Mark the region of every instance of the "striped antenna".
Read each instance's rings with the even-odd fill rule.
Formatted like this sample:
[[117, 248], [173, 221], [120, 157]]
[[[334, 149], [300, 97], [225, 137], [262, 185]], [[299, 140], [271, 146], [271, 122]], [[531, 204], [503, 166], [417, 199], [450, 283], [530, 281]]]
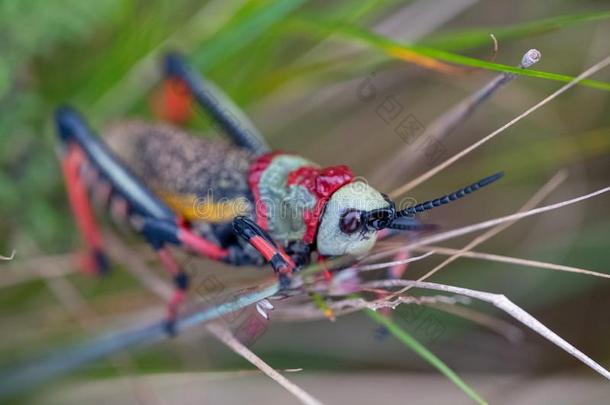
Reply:
[[500, 179], [504, 174], [502, 171], [485, 178], [466, 187], [460, 189], [450, 194], [407, 208], [396, 213], [396, 218], [403, 217], [411, 217], [419, 213], [448, 203], [460, 199], [465, 196]]

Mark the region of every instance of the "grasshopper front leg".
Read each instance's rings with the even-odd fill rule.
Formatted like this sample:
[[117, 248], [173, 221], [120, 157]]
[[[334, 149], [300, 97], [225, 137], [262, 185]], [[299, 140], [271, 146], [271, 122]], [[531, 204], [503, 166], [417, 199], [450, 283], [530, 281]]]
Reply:
[[233, 222], [233, 228], [236, 235], [242, 238], [256, 249], [270, 264], [277, 275], [280, 283], [280, 288], [286, 288], [290, 285], [292, 272], [297, 268], [296, 264], [272, 238], [269, 234], [253, 221], [246, 217], [242, 216], [237, 216]]

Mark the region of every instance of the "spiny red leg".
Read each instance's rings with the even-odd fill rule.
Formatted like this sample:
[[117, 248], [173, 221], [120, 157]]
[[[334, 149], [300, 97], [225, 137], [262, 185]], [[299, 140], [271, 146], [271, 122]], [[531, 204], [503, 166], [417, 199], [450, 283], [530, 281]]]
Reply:
[[251, 245], [270, 263], [274, 271], [277, 273], [281, 288], [289, 287], [292, 273], [296, 267], [294, 261], [285, 253], [283, 249], [274, 243], [268, 233], [251, 220], [243, 216], [239, 216], [233, 219], [233, 227], [235, 234], [247, 241]]
[[81, 267], [85, 273], [92, 274], [98, 274], [104, 272], [108, 269], [108, 262], [103, 252], [101, 235], [94, 216], [88, 196], [86, 187], [80, 176], [80, 169], [85, 160], [83, 153], [77, 146], [71, 145], [68, 150], [62, 161], [62, 167], [67, 188], [68, 197], [80, 232], [85, 241], [86, 247], [86, 251], [81, 263]]
[[169, 250], [165, 247], [161, 247], [157, 249], [157, 253], [162, 264], [166, 271], [171, 275], [174, 280], [175, 285], [175, 289], [168, 303], [166, 327], [171, 336], [175, 334], [175, 324], [179, 310], [186, 298], [186, 294], [188, 287], [188, 275], [182, 270]]

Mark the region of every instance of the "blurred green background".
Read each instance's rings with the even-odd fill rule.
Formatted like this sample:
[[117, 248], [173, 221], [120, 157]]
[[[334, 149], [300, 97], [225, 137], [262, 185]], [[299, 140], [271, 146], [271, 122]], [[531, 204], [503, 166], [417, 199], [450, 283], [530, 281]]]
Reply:
[[[610, 8], [605, 1], [496, 2], [471, 0], [399, 1], [246, 1], [242, 0], [176, 1], [99, 0], [0, 1], [0, 254], [17, 251], [14, 261], [0, 264], [0, 329], [0, 362], [9, 366], [23, 355], [52, 347], [84, 332], [61, 305], [39, 273], [73, 271], [70, 255], [79, 245], [54, 150], [56, 143], [51, 117], [55, 107], [68, 102], [80, 109], [99, 130], [115, 120], [137, 117], [154, 120], [149, 101], [160, 80], [159, 61], [165, 51], [177, 48], [242, 106], [275, 148], [296, 152], [323, 165], [347, 164], [385, 193], [429, 169], [431, 164], [416, 146], [407, 145], [377, 113], [381, 104], [391, 96], [424, 127], [498, 74], [499, 66], [489, 62], [493, 44], [488, 34], [494, 33], [500, 45], [494, 63], [516, 67], [526, 49], [538, 48], [543, 58], [534, 69], [573, 77], [609, 54]], [[579, 85], [410, 193], [418, 201], [441, 194], [495, 171], [504, 169], [507, 178], [480, 195], [432, 213], [426, 220], [451, 228], [514, 212], [557, 171], [566, 169], [569, 177], [546, 202], [557, 202], [606, 186], [610, 178], [610, 71], [603, 70], [592, 78], [602, 84]], [[366, 403], [383, 394], [406, 400], [468, 403], [468, 398], [392, 337], [379, 337], [371, 320], [357, 313], [333, 322], [273, 323], [267, 332], [255, 342], [252, 349], [275, 368], [305, 368], [303, 381], [313, 395], [320, 386], [322, 400]], [[528, 332], [518, 344], [468, 321], [428, 307], [419, 318], [404, 308], [397, 310], [397, 321], [454, 368], [494, 403], [528, 402], [560, 391], [573, 383], [581, 403], [591, 403], [609, 393], [601, 378], [546, 341]], [[504, 294], [598, 361], [610, 360], [609, 286], [605, 279], [465, 259], [461, 259], [433, 278], [437, 281]], [[521, 222], [480, 247], [482, 251], [570, 265], [610, 273], [608, 197], [602, 197]], [[132, 374], [197, 372], [214, 382], [214, 372], [249, 369], [253, 367], [199, 332], [133, 354]], [[451, 156], [510, 120], [563, 85], [550, 74], [540, 78], [520, 76], [483, 106], [441, 143], [446, 157]], [[159, 302], [118, 266], [111, 276], [97, 281], [74, 274], [67, 276], [100, 315], [99, 328], [126, 314], [142, 311]], [[204, 398], [204, 402], [292, 401], [277, 385], [247, 373], [234, 375], [243, 385], [211, 384], [218, 396], [192, 395], [182, 403]], [[55, 384], [24, 400], [45, 403], [67, 403], [87, 399], [102, 403], [109, 388], [61, 397]], [[69, 378], [82, 384], [118, 373], [108, 362], [99, 362]], [[409, 267], [409, 277], [421, 275], [444, 258], [435, 257]], [[198, 115], [186, 125], [203, 136], [217, 136]], [[350, 375], [355, 372], [370, 396], [347, 392]], [[399, 171], [387, 164], [401, 149], [410, 163]], [[375, 86], [375, 98], [366, 101], [358, 94], [367, 80]], [[441, 68], [426, 62], [431, 51], [446, 51]], [[431, 318], [443, 332], [432, 337], [419, 322]], [[401, 44], [415, 56], [399, 59], [388, 47]], [[478, 304], [474, 307], [504, 319], [498, 312]], [[447, 242], [447, 246], [461, 247], [470, 239]], [[403, 381], [422, 381], [406, 391]], [[556, 384], [565, 373], [579, 375]], [[443, 66], [456, 66], [453, 72], [441, 71]]]

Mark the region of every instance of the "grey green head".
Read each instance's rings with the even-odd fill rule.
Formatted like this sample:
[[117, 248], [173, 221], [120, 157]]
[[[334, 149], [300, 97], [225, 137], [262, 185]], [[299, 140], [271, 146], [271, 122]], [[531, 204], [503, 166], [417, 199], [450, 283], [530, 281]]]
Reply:
[[348, 254], [353, 255], [360, 255], [368, 252], [376, 242], [378, 231], [385, 229], [405, 230], [413, 227], [399, 219], [404, 218], [412, 218], [417, 214], [459, 199], [501, 178], [504, 174], [500, 172], [487, 177], [459, 190], [435, 199], [400, 210], [396, 210], [395, 203], [385, 195], [379, 192], [364, 182], [351, 182], [338, 189], [331, 197], [327, 203], [318, 228], [317, 239], [317, 247], [319, 254], [333, 256]]

